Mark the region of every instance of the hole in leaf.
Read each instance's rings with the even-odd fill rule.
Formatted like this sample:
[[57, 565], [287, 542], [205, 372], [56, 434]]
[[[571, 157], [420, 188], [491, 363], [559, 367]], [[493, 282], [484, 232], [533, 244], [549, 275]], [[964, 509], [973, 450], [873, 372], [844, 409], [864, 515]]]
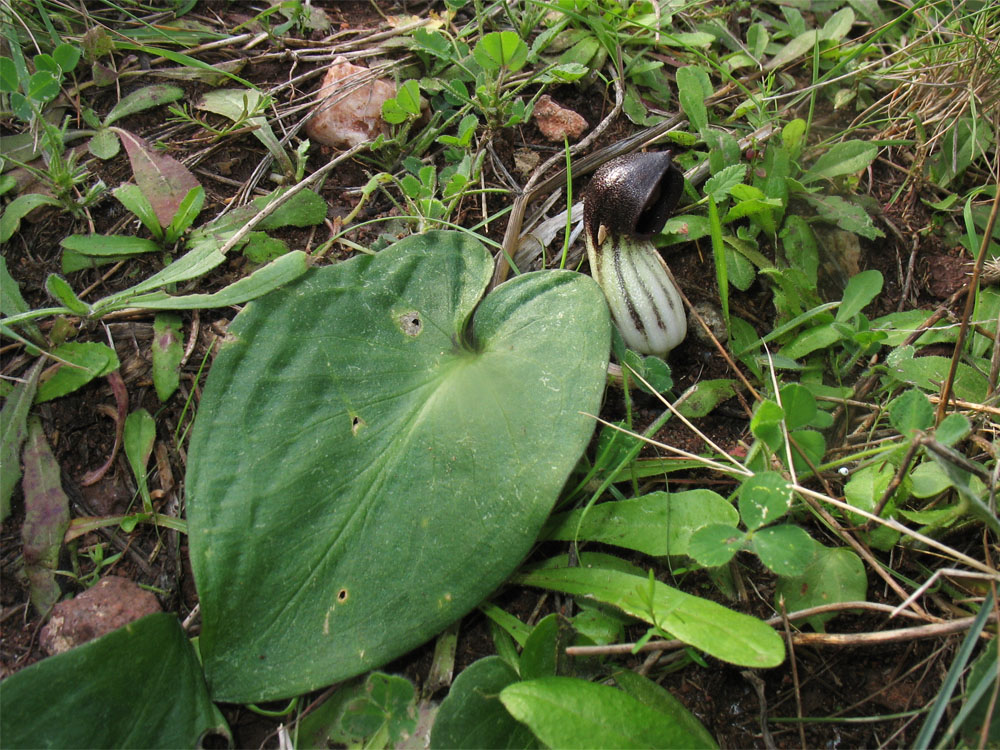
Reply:
[[348, 590], [343, 588], [338, 591], [337, 596], [337, 601], [340, 603], [346, 602], [348, 598]]
[[366, 425], [365, 421], [358, 416], [353, 414], [351, 421], [351, 430], [353, 435], [357, 435], [360, 430]]
[[407, 311], [397, 317], [397, 323], [404, 334], [411, 337], [415, 337], [421, 333], [423, 324], [418, 311]]

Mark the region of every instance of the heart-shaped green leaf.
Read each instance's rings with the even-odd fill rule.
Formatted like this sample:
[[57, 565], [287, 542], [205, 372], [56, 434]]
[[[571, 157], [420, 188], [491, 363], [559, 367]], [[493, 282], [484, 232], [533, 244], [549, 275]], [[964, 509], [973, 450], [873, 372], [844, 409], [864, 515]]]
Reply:
[[0, 730], [5, 748], [74, 747], [85, 748], [139, 747], [154, 748], [200, 747], [209, 735], [223, 746], [231, 746], [230, 732], [220, 712], [210, 701], [194, 650], [175, 616], [167, 613], [154, 613], [128, 624], [97, 639], [38, 662], [5, 679], [2, 688], [3, 710], [0, 714]]
[[568, 271], [525, 274], [501, 286], [475, 309], [493, 270], [489, 255], [478, 241], [458, 233], [434, 232], [407, 238], [383, 252], [312, 272], [279, 292], [252, 302], [233, 322], [208, 378], [191, 442], [187, 478], [191, 558], [201, 598], [203, 623], [200, 647], [213, 697], [234, 702], [258, 701], [294, 695], [372, 669], [422, 643], [477, 604], [511, 573], [528, 551], [568, 475], [592, 435], [594, 420], [580, 413], [598, 410], [606, 374], [611, 329], [601, 290], [588, 278]]

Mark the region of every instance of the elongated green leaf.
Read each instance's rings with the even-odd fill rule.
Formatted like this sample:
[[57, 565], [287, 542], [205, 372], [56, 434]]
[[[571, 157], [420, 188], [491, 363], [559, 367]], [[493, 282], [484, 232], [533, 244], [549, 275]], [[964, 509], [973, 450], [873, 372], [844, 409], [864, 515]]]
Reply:
[[784, 647], [779, 635], [764, 623], [749, 616], [732, 611], [716, 603], [687, 594], [656, 580], [652, 587], [652, 601], [647, 601], [651, 583], [647, 578], [601, 567], [550, 568], [536, 567], [515, 577], [520, 583], [593, 598], [615, 606], [633, 616], [660, 627], [680, 639], [720, 659], [736, 664], [758, 667], [776, 666], [784, 660]]
[[183, 357], [183, 348], [181, 336], [182, 321], [180, 317], [171, 313], [162, 313], [155, 316], [153, 326], [152, 358], [153, 362], [153, 379], [158, 398], [165, 402], [179, 386], [179, 366]]
[[46, 291], [56, 300], [71, 311], [74, 314], [84, 316], [90, 314], [90, 306], [80, 300], [66, 280], [55, 274], [50, 274], [46, 280]]
[[634, 748], [681, 748], [712, 747], [704, 744], [702, 736], [691, 733], [683, 723], [640, 702], [621, 690], [608, 686], [568, 677], [550, 677], [511, 684], [501, 691], [500, 700], [513, 716], [530, 727], [536, 736], [548, 747], [597, 749]]
[[[512, 572], [531, 546], [558, 493], [593, 432], [594, 422], [581, 414], [599, 408], [610, 345], [609, 317], [599, 288], [588, 278], [568, 271], [524, 274], [500, 287], [476, 307], [492, 272], [492, 261], [481, 244], [460, 233], [434, 232], [407, 238], [385, 251], [314, 271], [285, 290], [252, 303], [234, 320], [208, 378], [192, 437], [187, 477], [191, 556], [202, 605], [201, 651], [213, 694], [221, 700], [253, 701], [293, 695], [372, 669], [428, 639], [476, 605]], [[289, 542], [279, 555], [268, 553], [280, 539]]]
[[519, 662], [521, 679], [530, 679], [569, 674], [568, 658], [565, 654], [566, 647], [570, 646], [576, 634], [569, 620], [555, 612], [542, 619], [532, 630], [524, 645]]
[[[6, 259], [0, 255], [0, 313], [4, 316], [13, 316], [28, 312], [29, 308], [22, 295], [18, 283], [8, 271]], [[30, 322], [21, 324], [21, 329], [36, 342], [40, 342], [44, 340], [36, 325]]]
[[[327, 201], [315, 191], [308, 189], [303, 189], [282, 204], [272, 213], [261, 221], [257, 226], [260, 230], [275, 229], [289, 226], [302, 227], [311, 226], [319, 224], [326, 218], [328, 206]], [[257, 198], [252, 202], [257, 209], [263, 209], [270, 203], [280, 197], [286, 190], [280, 188], [267, 195]]]
[[188, 229], [197, 217], [201, 210], [205, 200], [205, 189], [198, 185], [190, 190], [179, 205], [169, 227], [165, 228], [164, 239], [166, 243], [173, 243]]
[[[255, 88], [254, 84], [236, 75], [223, 66], [213, 66], [194, 57], [168, 49], [155, 47], [150, 45], [116, 41], [115, 46], [116, 50], [132, 50], [142, 52], [152, 57], [157, 57], [161, 56], [182, 66], [198, 69], [212, 76], [223, 75], [240, 84], [251, 88]], [[160, 29], [154, 30], [161, 34]]]
[[719, 291], [722, 312], [728, 330], [731, 325], [730, 321], [729, 300], [729, 281], [726, 249], [723, 242], [721, 225], [717, 206], [713, 197], [708, 194], [710, 234], [716, 269], [716, 278]]
[[204, 94], [194, 105], [198, 108], [218, 114], [236, 122], [248, 124], [254, 128], [253, 134], [268, 150], [281, 166], [284, 172], [289, 175], [294, 174], [294, 168], [288, 155], [265, 118], [257, 113], [262, 103], [261, 93], [250, 89], [214, 89]]
[[126, 256], [159, 251], [161, 247], [151, 240], [132, 236], [92, 234], [94, 235], [69, 235], [60, 241], [60, 245], [64, 248], [87, 256], [96, 257]]
[[855, 12], [849, 7], [845, 7], [832, 15], [826, 22], [820, 32], [819, 37], [822, 40], [833, 41], [839, 41], [845, 37], [850, 30], [855, 20]]
[[717, 40], [712, 33], [704, 32], [675, 32], [662, 34], [661, 40], [663, 45], [684, 48], [708, 47]]
[[[225, 255], [218, 251], [219, 245], [209, 240], [194, 247], [187, 253], [157, 273], [118, 296], [125, 297], [142, 293], [172, 284], [190, 280], [203, 275], [225, 262]], [[100, 304], [104, 306], [106, 300], [102, 300]]]
[[682, 107], [689, 120], [693, 130], [698, 132], [709, 123], [705, 101], [712, 93], [712, 86], [708, 75], [702, 68], [695, 66], [685, 66], [678, 69], [676, 73], [679, 99]]
[[798, 35], [785, 44], [764, 67], [769, 70], [781, 67], [795, 60], [811, 50], [819, 37], [819, 32], [815, 30], [808, 30]]
[[0, 216], [0, 243], [7, 243], [19, 227], [22, 219], [38, 207], [45, 205], [59, 206], [58, 201], [53, 197], [36, 193], [29, 193], [17, 197], [6, 206]]
[[791, 359], [798, 359], [820, 349], [826, 349], [843, 338], [841, 331], [831, 323], [811, 326], [800, 334], [787, 345], [781, 348], [778, 353], [779, 356]]
[[157, 612], [83, 645], [36, 663], [7, 678], [2, 685], [3, 707], [0, 723], [5, 748], [71, 747], [90, 748], [134, 747], [165, 748], [196, 747], [209, 732], [229, 740], [229, 731], [225, 721], [208, 697], [198, 660], [175, 616]]
[[[985, 734], [988, 746], [1000, 743], [1000, 702], [996, 695], [996, 665], [998, 661], [998, 641], [994, 637], [983, 649], [972, 665], [968, 678], [966, 699], [969, 703], [963, 709], [961, 720], [961, 729], [966, 742], [970, 746], [977, 745], [984, 730], [988, 724]], [[978, 692], [978, 687], [985, 687], [977, 699], [969, 698]]]
[[69, 342], [56, 347], [50, 354], [66, 363], [57, 366], [57, 370], [49, 377], [40, 383], [35, 400], [37, 404], [60, 397], [78, 389], [95, 378], [104, 376], [118, 368], [119, 360], [114, 350], [104, 344], [95, 342]]
[[214, 293], [172, 296], [162, 292], [154, 292], [133, 297], [120, 302], [117, 307], [135, 307], [164, 310], [205, 309], [241, 304], [267, 293], [303, 275], [308, 269], [306, 253], [300, 251], [294, 251], [280, 257], [246, 277]]
[[587, 510], [578, 510], [552, 515], [541, 538], [565, 540], [598, 541], [636, 550], [654, 556], [687, 554], [687, 545], [692, 533], [702, 526], [712, 522], [727, 523], [735, 527], [739, 519], [737, 512], [730, 503], [713, 491], [701, 489], [678, 493], [654, 492], [644, 496], [628, 500], [598, 504]]
[[152, 512], [152, 504], [146, 479], [146, 467], [154, 445], [156, 428], [152, 416], [144, 409], [139, 409], [129, 414], [125, 421], [123, 436], [123, 444], [127, 459], [135, 477], [143, 502], [143, 507], [146, 512]]
[[885, 236], [884, 232], [875, 227], [872, 218], [862, 206], [836, 195], [808, 194], [804, 198], [814, 208], [822, 219], [836, 225], [841, 229], [870, 239], [874, 239]]
[[679, 412], [684, 416], [690, 419], [703, 417], [710, 413], [718, 404], [735, 396], [737, 391], [736, 381], [732, 379], [706, 379], [700, 381], [689, 388], [681, 397], [677, 406]]
[[883, 287], [883, 275], [877, 270], [867, 270], [854, 275], [848, 282], [845, 288], [841, 304], [837, 311], [836, 320], [841, 322], [851, 320], [855, 315], [863, 310], [881, 291]]
[[39, 359], [28, 371], [21, 381], [16, 384], [5, 400], [0, 411], [0, 522], [6, 519], [10, 512], [10, 496], [21, 477], [21, 446], [27, 435], [27, 418], [30, 407], [34, 400], [38, 381], [44, 361]]
[[125, 184], [115, 188], [112, 192], [115, 198], [128, 210], [137, 216], [142, 224], [159, 240], [163, 238], [163, 231], [152, 205], [138, 185], [132, 184]]
[[7, 316], [17, 315], [26, 312], [30, 309], [24, 299], [16, 281], [11, 275], [7, 267], [6, 257], [0, 256], [0, 314]]
[[112, 109], [104, 119], [103, 124], [107, 127], [122, 118], [158, 106], [178, 100], [184, 96], [184, 90], [178, 86], [163, 84], [153, 84], [134, 91], [122, 98]]
[[[940, 384], [948, 377], [951, 361], [949, 357], [931, 355], [902, 360], [891, 364], [890, 371], [899, 379], [931, 392], [937, 392], [940, 388]], [[953, 385], [953, 392], [958, 398], [975, 403], [983, 403], [987, 396], [988, 386], [986, 374], [989, 370], [989, 364], [981, 360], [977, 360], [979, 367], [975, 368], [963, 363], [959, 363]]]
[[0, 59], [0, 91], [7, 93], [13, 93], [19, 91], [19, 81], [15, 64], [10, 58], [4, 57]]
[[[219, 243], [211, 236], [201, 236], [187, 253], [160, 271], [131, 288], [104, 298], [93, 305], [94, 310], [101, 313], [129, 306], [129, 301], [158, 288], [199, 277], [225, 262], [225, 256], [219, 250]], [[178, 299], [170, 297], [163, 292], [154, 297], [160, 300]]]
[[868, 167], [874, 160], [878, 152], [878, 147], [874, 143], [858, 140], [850, 140], [835, 144], [814, 163], [802, 178], [802, 182], [806, 184], [821, 179], [856, 173]]

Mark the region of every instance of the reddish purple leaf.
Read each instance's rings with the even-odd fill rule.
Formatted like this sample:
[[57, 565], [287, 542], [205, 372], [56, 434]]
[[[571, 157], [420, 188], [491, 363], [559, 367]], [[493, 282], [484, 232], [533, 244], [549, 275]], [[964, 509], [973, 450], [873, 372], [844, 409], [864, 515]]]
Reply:
[[54, 458], [39, 419], [35, 417], [29, 421], [27, 439], [22, 456], [24, 467], [22, 482], [25, 505], [25, 518], [22, 529], [23, 550], [25, 570], [29, 583], [29, 597], [35, 608], [44, 616], [62, 595], [55, 576], [60, 548], [70, 521], [68, 499], [61, 485], [59, 465]]
[[151, 205], [162, 228], [169, 226], [181, 203], [188, 192], [200, 184], [192, 173], [183, 165], [175, 159], [166, 154], [153, 150], [144, 139], [120, 128], [112, 128], [120, 137], [130, 160], [136, 183]]

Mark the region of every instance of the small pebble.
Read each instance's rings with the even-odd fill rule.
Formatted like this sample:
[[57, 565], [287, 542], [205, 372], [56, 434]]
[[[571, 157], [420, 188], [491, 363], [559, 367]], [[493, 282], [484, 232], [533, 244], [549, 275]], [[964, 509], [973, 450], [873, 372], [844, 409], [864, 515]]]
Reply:
[[314, 115], [306, 122], [305, 132], [312, 141], [336, 148], [349, 148], [375, 139], [378, 134], [385, 132], [386, 125], [382, 117], [382, 104], [396, 94], [395, 85], [383, 79], [369, 79], [369, 72], [367, 68], [349, 63], [342, 55], [332, 61], [318, 92], [319, 101]]
[[[700, 315], [719, 342], [723, 344], [728, 340], [728, 333], [724, 319], [720, 310], [708, 302], [699, 302], [692, 305], [694, 311]], [[702, 343], [711, 344], [711, 339], [693, 314], [688, 319], [688, 333]]]
[[548, 95], [543, 95], [537, 101], [534, 107], [532, 118], [544, 137], [549, 140], [561, 142], [565, 137], [572, 141], [576, 141], [588, 127], [587, 121], [579, 114], [558, 104]]

